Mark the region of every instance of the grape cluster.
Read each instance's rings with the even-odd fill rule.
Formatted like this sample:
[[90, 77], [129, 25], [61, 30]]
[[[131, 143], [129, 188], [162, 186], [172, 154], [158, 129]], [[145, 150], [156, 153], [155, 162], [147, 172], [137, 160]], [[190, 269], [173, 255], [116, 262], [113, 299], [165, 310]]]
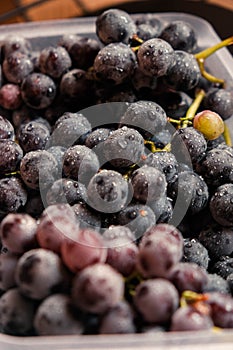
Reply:
[[55, 45], [41, 48], [40, 52], [34, 52], [30, 39], [7, 36], [1, 46], [2, 80], [0, 90], [0, 322], [0, 332], [18, 336], [85, 334], [107, 334], [204, 330], [210, 330], [214, 327], [233, 328], [233, 153], [228, 130], [224, 121], [233, 115], [233, 96], [220, 79], [205, 71], [203, 61], [218, 49], [232, 43], [231, 39], [198, 52], [198, 39], [191, 25], [181, 20], [164, 23], [152, 15], [134, 17], [121, 10], [109, 9], [96, 18], [96, 37], [92, 38], [71, 34], [60, 37]]

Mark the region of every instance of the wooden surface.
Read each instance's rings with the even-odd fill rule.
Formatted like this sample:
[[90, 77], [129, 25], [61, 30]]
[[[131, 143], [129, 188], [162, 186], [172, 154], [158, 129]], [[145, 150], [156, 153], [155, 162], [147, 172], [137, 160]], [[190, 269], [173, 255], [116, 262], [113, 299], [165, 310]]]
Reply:
[[[87, 15], [98, 12], [97, 11], [107, 7], [116, 7], [125, 3], [135, 2], [135, 0], [86, 0], [9, 0], [5, 1], [0, 1], [0, 24], [29, 21], [67, 18]], [[223, 7], [225, 9], [233, 11], [233, 0], [207, 0], [202, 2]], [[175, 1], [171, 0], [173, 6]], [[156, 1], [155, 3], [155, 12], [156, 10]], [[26, 7], [31, 6], [30, 9]], [[193, 0], [194, 2], [199, 0]]]

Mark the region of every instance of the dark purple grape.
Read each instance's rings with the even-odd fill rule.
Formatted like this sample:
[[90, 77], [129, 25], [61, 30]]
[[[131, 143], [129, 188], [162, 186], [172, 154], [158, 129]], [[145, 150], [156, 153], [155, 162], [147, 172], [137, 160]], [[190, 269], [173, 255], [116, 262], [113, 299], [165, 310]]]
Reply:
[[72, 289], [71, 293], [73, 304], [77, 307], [84, 311], [99, 314], [103, 314], [111, 308], [118, 304], [120, 300], [122, 300], [124, 292], [124, 283], [123, 276], [114, 269], [108, 264], [96, 263], [96, 264], [89, 266], [85, 268], [78, 274], [74, 277]]
[[26, 203], [28, 194], [22, 181], [22, 180], [16, 177], [12, 176], [12, 177], [0, 179], [0, 200], [1, 206], [0, 213], [6, 214], [16, 212], [23, 208]]
[[204, 157], [205, 152], [207, 149], [207, 143], [202, 133], [192, 127], [187, 127], [185, 128], [181, 128], [175, 131], [172, 138], [171, 143], [172, 152], [176, 155], [178, 155], [178, 152], [182, 154], [183, 158], [183, 162], [187, 159], [187, 163], [191, 158], [191, 162], [194, 164]]
[[179, 305], [179, 297], [178, 292], [172, 283], [165, 279], [159, 278], [154, 279], [150, 279], [143, 281], [137, 286], [135, 290], [135, 294], [133, 298], [133, 302], [136, 308], [140, 313], [145, 321], [149, 323], [162, 324], [169, 322], [173, 314]]
[[57, 162], [58, 166], [58, 173], [62, 175], [63, 162], [64, 154], [67, 149], [68, 148], [66, 148], [62, 146], [52, 146], [48, 148], [46, 148], [47, 151], [53, 155]]
[[35, 194], [34, 192], [29, 194], [28, 197], [27, 201], [24, 208], [25, 209], [25, 213], [29, 214], [31, 216], [36, 219], [39, 219], [44, 209], [44, 204], [40, 194], [36, 190]]
[[8, 249], [12, 253], [17, 254], [21, 254], [30, 249], [37, 247], [36, 234], [37, 225], [36, 220], [27, 214], [21, 213], [9, 213], [2, 221], [0, 227], [0, 234], [2, 245]]
[[135, 163], [138, 163], [144, 153], [144, 140], [140, 133], [137, 130], [124, 126], [112, 132], [102, 145], [103, 145], [103, 152], [106, 159], [116, 168], [127, 167]]
[[198, 239], [192, 238], [188, 238], [184, 239], [184, 244], [182, 261], [184, 262], [188, 262], [195, 263], [205, 269], [209, 268], [208, 267], [210, 258], [209, 257], [208, 251], [204, 246], [203, 244], [198, 241]]
[[185, 117], [186, 113], [192, 102], [193, 101], [191, 97], [186, 93], [182, 91], [168, 91], [170, 92], [165, 92], [161, 94], [157, 97], [157, 101], [162, 107], [165, 111], [168, 117], [178, 119], [182, 117]]
[[158, 24], [157, 26], [153, 24], [146, 22], [148, 23], [143, 23], [137, 24], [137, 29], [136, 33], [138, 37], [144, 41], [154, 38], [158, 37], [160, 33], [161, 28], [161, 24], [159, 20], [158, 19]]
[[181, 331], [196, 331], [211, 330], [214, 325], [212, 320], [210, 316], [205, 314], [206, 313], [202, 313], [195, 308], [191, 306], [184, 306], [186, 307], [181, 307], [176, 310], [173, 315], [171, 319], [171, 322], [170, 331], [174, 332]]
[[181, 50], [189, 52], [193, 52], [196, 48], [197, 43], [197, 39], [195, 31], [189, 23], [183, 20], [176, 20], [169, 23], [163, 29], [159, 37], [166, 41], [172, 46], [174, 50]]
[[22, 98], [26, 105], [35, 109], [42, 109], [46, 108], [51, 105], [51, 104], [55, 98], [56, 94], [56, 86], [53, 80], [47, 75], [40, 73], [35, 73], [35, 72], [28, 75], [23, 81], [21, 87], [21, 92]]
[[0, 115], [0, 140], [4, 139], [8, 139], [14, 141], [15, 139], [15, 133], [13, 124], [6, 118], [5, 117]]
[[87, 147], [83, 145], [75, 145], [70, 147], [65, 151], [63, 159], [63, 171], [65, 176], [72, 179], [80, 182], [87, 185], [92, 177], [97, 173], [100, 167], [99, 161], [94, 151]]
[[173, 207], [172, 200], [165, 195], [155, 201], [153, 201], [149, 203], [148, 204], [153, 211], [155, 215], [157, 224], [162, 223], [167, 223], [172, 219], [173, 211]]
[[25, 154], [21, 161], [20, 166], [20, 174], [23, 181], [29, 188], [37, 190], [46, 188], [52, 184], [56, 179], [58, 175], [57, 162], [53, 155], [45, 150], [35, 150], [37, 151], [32, 151]]
[[75, 317], [75, 313], [73, 311], [71, 300], [69, 296], [61, 293], [56, 293], [44, 299], [39, 306], [37, 310], [35, 315], [33, 324], [35, 328], [37, 335], [42, 336], [48, 335], [50, 336], [78, 334], [82, 334], [84, 330], [84, 326], [81, 321], [81, 320]]
[[133, 19], [127, 12], [117, 9], [108, 9], [99, 15], [96, 20], [96, 31], [97, 35], [101, 41], [105, 44], [109, 44], [115, 42], [122, 42], [128, 44], [130, 39], [136, 32], [136, 26]]
[[136, 57], [135, 53], [131, 49], [131, 48], [126, 45], [122, 43], [111, 43], [102, 48], [98, 53], [94, 61], [94, 71], [97, 77], [101, 80], [107, 83], [115, 84], [117, 85], [122, 83], [129, 79], [132, 75], [136, 66]]
[[226, 294], [230, 293], [230, 288], [228, 283], [226, 279], [215, 273], [209, 273], [208, 276], [208, 281], [206, 285], [203, 290], [203, 293], [208, 293], [217, 292], [221, 293]]
[[0, 105], [4, 108], [8, 110], [13, 110], [17, 109], [21, 106], [22, 102], [22, 92], [19, 86], [15, 84], [11, 83], [7, 83], [1, 87], [0, 90]]
[[20, 162], [23, 157], [23, 151], [19, 144], [14, 141], [12, 141], [9, 139], [0, 139], [0, 155], [1, 153], [0, 162], [0, 175], [6, 175], [12, 173], [13, 173], [18, 170]]
[[65, 48], [60, 46], [56, 47], [55, 47], [50, 46], [45, 48], [40, 51], [39, 62], [38, 61], [39, 67], [41, 72], [55, 79], [61, 78], [63, 74], [67, 72], [70, 68], [72, 64], [69, 54]]
[[221, 225], [226, 227], [227, 226], [232, 227], [233, 225], [233, 183], [229, 184], [225, 184], [218, 187], [211, 197], [209, 207], [210, 205], [210, 211], [214, 219]]
[[59, 44], [64, 47], [65, 47], [69, 54], [72, 60], [73, 66], [76, 68], [84, 69], [85, 70], [92, 66], [94, 62], [94, 60], [101, 47], [99, 42], [96, 39], [77, 35], [64, 35], [60, 41]]
[[100, 212], [107, 213], [114, 213], [120, 211], [126, 204], [128, 197], [128, 184], [121, 174], [117, 172], [112, 170], [108, 170], [104, 169], [99, 172], [92, 177], [87, 187], [87, 197], [88, 195], [87, 203], [94, 209]]
[[216, 88], [211, 88], [206, 94], [204, 99], [203, 102], [204, 107], [213, 111], [219, 114], [223, 120], [225, 120], [229, 118], [233, 115], [233, 95], [231, 91], [229, 90], [222, 89]]
[[233, 328], [233, 299], [229, 294], [225, 294], [217, 292], [212, 292], [214, 293], [209, 293], [209, 297], [207, 301], [208, 305], [210, 305], [211, 311], [211, 317], [213, 321], [215, 326], [222, 328]]
[[29, 55], [32, 51], [32, 47], [30, 41], [26, 38], [20, 35], [12, 34], [10, 34], [6, 36], [2, 44], [2, 52], [4, 57], [6, 57], [12, 53], [18, 51], [24, 54], [25, 54]]
[[174, 51], [170, 44], [163, 40], [158, 38], [154, 38], [144, 42], [139, 48], [137, 54], [138, 62], [140, 70], [146, 75], [158, 77], [166, 75], [169, 67], [173, 65], [174, 58]]
[[154, 167], [160, 171], [165, 175], [167, 183], [171, 183], [175, 181], [177, 177], [178, 173], [178, 163], [174, 154], [170, 152], [162, 151], [157, 151], [154, 153], [148, 153], [150, 154], [144, 156], [141, 160], [140, 165], [146, 165], [150, 167]]
[[180, 262], [173, 266], [170, 270], [168, 275], [167, 275], [169, 279], [176, 287], [180, 293], [181, 293], [186, 290], [195, 291], [193, 292], [202, 293], [208, 281], [208, 275], [205, 269], [199, 266], [195, 263], [184, 262]]
[[145, 95], [152, 90], [154, 90], [157, 86], [158, 82], [156, 77], [152, 76], [145, 75], [145, 73], [137, 66], [131, 78], [131, 82], [134, 88], [140, 95], [141, 92], [142, 96], [145, 92]]
[[41, 300], [52, 294], [56, 292], [66, 292], [70, 284], [70, 275], [63, 264], [61, 259], [58, 255], [51, 251], [46, 249], [40, 248], [29, 250], [22, 255], [19, 259], [17, 265], [15, 273], [15, 278], [20, 291], [24, 296], [37, 300]]
[[197, 165], [196, 170], [205, 180], [208, 185], [211, 186], [217, 187], [221, 185], [233, 182], [233, 151], [231, 147], [222, 144], [217, 147], [210, 150], [206, 154]]
[[143, 203], [159, 200], [166, 192], [167, 184], [165, 176], [161, 171], [151, 166], [145, 165], [135, 170], [134, 170], [130, 178], [130, 182], [132, 186], [133, 192], [133, 197], [137, 200]]
[[139, 245], [139, 251], [137, 259], [137, 268], [142, 275], [146, 278], [159, 277], [167, 277], [169, 270], [173, 267], [177, 265], [181, 258], [183, 253], [183, 242], [181, 233], [177, 230], [174, 226], [166, 224], [159, 224], [152, 227], [145, 232]]
[[229, 286], [229, 288], [231, 292], [231, 293], [233, 297], [233, 273], [232, 273], [228, 275], [226, 280]]
[[105, 240], [108, 241], [108, 245], [113, 247], [115, 246], [114, 243], [115, 240], [120, 241], [131, 242], [136, 240], [136, 238], [134, 234], [127, 226], [117, 225], [110, 225], [103, 233], [102, 235]]
[[233, 235], [232, 228], [230, 227], [224, 227], [216, 224], [202, 229], [198, 237], [199, 241], [205, 246], [208, 251], [210, 258], [216, 261], [222, 256], [224, 255], [228, 255], [230, 256], [233, 252]]
[[32, 151], [45, 149], [48, 143], [50, 136], [50, 131], [46, 125], [36, 120], [25, 124], [21, 127], [18, 136], [18, 141], [20, 146], [21, 146], [25, 153]]
[[138, 128], [141, 133], [147, 135], [153, 135], [160, 131], [160, 130], [164, 128], [167, 123], [167, 119], [166, 114], [162, 107], [156, 103], [152, 101], [146, 101], [142, 100], [130, 104], [123, 115], [120, 120], [120, 125], [126, 125], [133, 128]]
[[[99, 212], [95, 211], [84, 203], [77, 203], [72, 206], [72, 210], [74, 211], [78, 224], [80, 228], [90, 228], [94, 230], [99, 231], [101, 227], [101, 218]], [[86, 197], [86, 192], [85, 195]]]
[[218, 261], [214, 264], [211, 270], [214, 274], [215, 273], [225, 279], [227, 278], [229, 274], [233, 273], [233, 257], [225, 256], [221, 256]]
[[21, 84], [25, 77], [29, 74], [33, 72], [34, 68], [34, 66], [31, 60], [28, 56], [27, 54], [24, 54], [19, 51], [16, 51], [7, 56], [3, 62], [2, 67], [5, 78], [6, 77], [7, 81], [13, 83], [17, 84]]
[[[0, 256], [0, 290], [2, 291], [6, 291], [9, 289], [16, 287], [15, 276], [15, 270], [18, 260], [18, 255], [9, 253], [10, 252], [3, 253], [2, 249]], [[1, 325], [0, 328], [1, 330]]]
[[88, 79], [87, 72], [81, 69], [77, 68], [74, 68], [62, 75], [62, 77], [60, 83], [60, 93], [62, 97], [69, 106], [70, 102], [75, 102], [78, 106], [78, 103], [81, 107], [83, 103], [87, 101], [90, 101], [92, 96], [92, 85], [90, 80]]
[[123, 300], [118, 303], [113, 307], [108, 310], [103, 316], [101, 319], [99, 329], [99, 334], [122, 334], [135, 333], [136, 331], [136, 327], [134, 323], [134, 314], [133, 310], [131, 306], [128, 302]]
[[90, 134], [87, 136], [85, 141], [85, 145], [90, 148], [94, 148], [96, 146], [101, 142], [105, 141], [108, 137], [109, 136], [111, 135], [112, 131], [111, 129], [106, 128], [102, 128], [100, 127], [89, 133]]
[[75, 203], [79, 203], [84, 201], [86, 196], [86, 190], [85, 186], [81, 183], [78, 182], [71, 179], [68, 179], [62, 178], [57, 180], [56, 180], [48, 191], [46, 195], [46, 201], [48, 205], [50, 205], [58, 203], [67, 203], [71, 205], [74, 205]]
[[136, 238], [140, 238], [144, 233], [144, 232], [155, 224], [156, 220], [156, 219], [155, 215], [153, 211], [148, 205], [138, 204], [129, 204], [123, 209], [118, 213], [116, 215], [114, 219], [114, 223], [117, 225], [122, 225], [127, 227], [135, 234]]
[[33, 335], [33, 321], [36, 309], [36, 303], [33, 301], [23, 296], [20, 292], [18, 288], [11, 288], [2, 295], [0, 299], [0, 329], [2, 333], [4, 333], [16, 336], [26, 336]]
[[88, 134], [91, 130], [91, 125], [87, 118], [83, 114], [79, 113], [74, 113], [66, 112], [58, 119], [55, 125], [54, 130], [51, 136], [51, 144], [54, 146], [62, 146], [68, 148], [73, 145], [79, 143], [82, 136]]
[[188, 91], [194, 88], [198, 83], [200, 79], [201, 75], [199, 66], [195, 57], [191, 54], [187, 52], [179, 50], [175, 50], [173, 56], [173, 64], [168, 67], [167, 74], [164, 80], [169, 87], [175, 90]]

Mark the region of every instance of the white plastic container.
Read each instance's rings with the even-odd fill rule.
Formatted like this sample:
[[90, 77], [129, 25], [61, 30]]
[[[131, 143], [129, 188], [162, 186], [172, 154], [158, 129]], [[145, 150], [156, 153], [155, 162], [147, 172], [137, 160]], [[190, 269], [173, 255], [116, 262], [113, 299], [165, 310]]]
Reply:
[[[139, 349], [144, 350], [160, 349], [173, 350], [196, 350], [202, 348], [206, 350], [228, 350], [233, 349], [233, 330], [223, 330], [219, 331], [187, 332], [143, 334], [117, 335], [98, 335], [58, 336], [16, 337], [3, 334], [0, 334], [0, 350], [54, 350], [61, 349], [65, 350], [78, 349], [95, 350], [99, 349], [106, 350], [122, 349], [127, 350]], [[38, 50], [48, 45], [56, 43], [59, 37], [65, 34], [78, 34], [86, 36], [95, 36], [95, 18], [83, 18], [37, 22], [32, 22], [20, 24], [4, 25], [0, 26], [0, 42], [6, 35], [13, 34], [21, 35], [30, 39], [35, 50]], [[201, 49], [218, 43], [220, 39], [214, 29], [208, 22], [201, 18], [193, 15], [182, 13], [167, 12], [163, 13], [152, 14], [157, 18], [161, 19], [164, 23], [179, 19], [185, 20], [191, 24], [197, 33], [198, 45]], [[225, 79], [227, 88], [233, 88], [233, 59], [228, 49], [224, 48], [214, 54], [206, 60], [206, 67], [211, 67], [211, 73], [221, 78]], [[233, 139], [233, 116], [227, 122]]]

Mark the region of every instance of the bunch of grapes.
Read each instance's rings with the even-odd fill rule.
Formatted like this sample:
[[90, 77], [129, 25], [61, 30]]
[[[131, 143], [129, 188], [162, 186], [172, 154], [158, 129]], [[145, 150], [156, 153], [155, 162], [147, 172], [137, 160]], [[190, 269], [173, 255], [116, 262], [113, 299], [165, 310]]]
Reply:
[[35, 53], [28, 38], [7, 36], [1, 45], [0, 135], [0, 332], [19, 336], [73, 334], [107, 334], [207, 330], [233, 327], [233, 151], [229, 131], [225, 123], [233, 114], [233, 96], [226, 82], [205, 69], [205, 60], [221, 48], [233, 44], [233, 37], [200, 51], [197, 36], [190, 24], [180, 20], [164, 23], [152, 15], [132, 16], [118, 9], [109, 9], [96, 18], [96, 38], [83, 37], [76, 34], [64, 35], [52, 46], [45, 47]]

